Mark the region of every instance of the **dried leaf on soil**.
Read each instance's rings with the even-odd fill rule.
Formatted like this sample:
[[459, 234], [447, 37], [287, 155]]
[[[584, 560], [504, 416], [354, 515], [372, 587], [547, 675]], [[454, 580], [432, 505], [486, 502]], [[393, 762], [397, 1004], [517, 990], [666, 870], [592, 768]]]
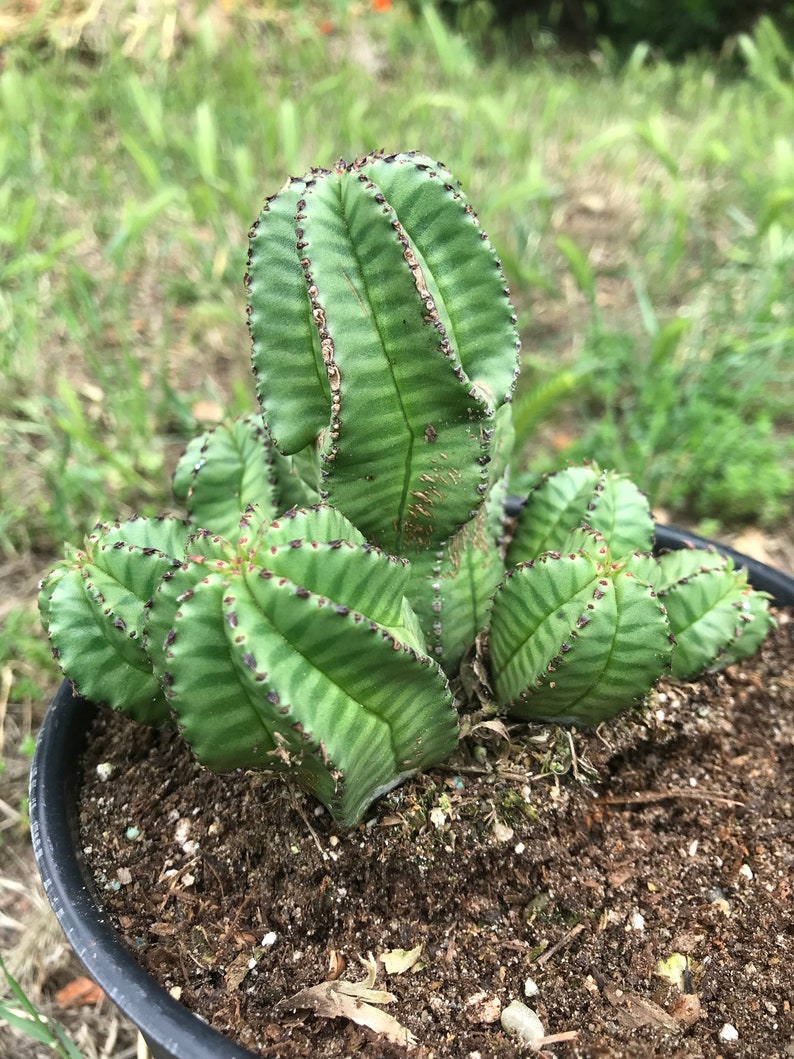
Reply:
[[101, 988], [88, 977], [81, 976], [72, 980], [55, 993], [55, 1001], [62, 1010], [87, 1005], [96, 1005], [103, 999], [105, 995]]
[[381, 953], [379, 959], [388, 975], [398, 975], [410, 969], [416, 965], [420, 958], [423, 946], [421, 944], [409, 950], [397, 948]]
[[623, 990], [614, 984], [609, 984], [604, 987], [604, 995], [611, 1005], [619, 1011], [621, 1018], [633, 1027], [650, 1026], [661, 1028], [670, 1031], [679, 1031], [683, 1028], [680, 1023], [657, 1004], [635, 993]]
[[321, 1017], [334, 1018], [346, 1018], [373, 1031], [390, 1042], [410, 1048], [416, 1045], [416, 1039], [397, 1019], [372, 1005], [390, 1003], [396, 999], [393, 994], [370, 988], [366, 982], [356, 983], [340, 980], [332, 982], [326, 982], [301, 990], [291, 997], [280, 1002], [279, 1007], [308, 1009]]

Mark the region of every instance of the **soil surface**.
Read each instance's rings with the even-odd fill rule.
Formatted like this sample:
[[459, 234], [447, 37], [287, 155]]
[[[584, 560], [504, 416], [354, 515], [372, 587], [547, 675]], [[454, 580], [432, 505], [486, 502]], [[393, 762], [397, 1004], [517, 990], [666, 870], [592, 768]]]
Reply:
[[141, 964], [186, 1005], [257, 1054], [268, 1056], [493, 1059], [537, 1053], [502, 1028], [500, 1016], [516, 1000], [538, 1014], [541, 1054], [588, 1059], [794, 1057], [794, 617], [784, 612], [759, 657], [694, 684], [663, 682], [643, 710], [591, 733], [568, 733], [553, 726], [471, 725], [452, 762], [393, 791], [352, 831], [341, 830], [312, 800], [282, 781], [239, 774], [216, 776], [197, 766], [177, 736], [144, 729], [102, 712], [85, 763], [81, 837], [103, 901]]

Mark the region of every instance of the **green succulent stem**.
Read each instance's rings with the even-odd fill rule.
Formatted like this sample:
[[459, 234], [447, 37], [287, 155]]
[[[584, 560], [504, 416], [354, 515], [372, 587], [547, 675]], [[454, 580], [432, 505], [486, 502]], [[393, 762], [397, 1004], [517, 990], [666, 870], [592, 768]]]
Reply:
[[602, 538], [595, 538], [593, 546], [565, 554], [550, 552], [513, 569], [495, 596], [489, 639], [496, 699], [514, 716], [595, 725], [640, 699], [670, 663], [672, 644], [665, 612], [650, 584], [635, 576], [630, 561], [614, 562]]
[[173, 518], [148, 519], [136, 518], [124, 523], [99, 525], [86, 539], [83, 550], [76, 550], [51, 571], [41, 584], [38, 603], [54, 654], [65, 674], [86, 697], [109, 705], [145, 724], [166, 724], [170, 716], [165, 698], [143, 643], [144, 606], [152, 596], [160, 578], [176, 565], [175, 555], [181, 552], [188, 535], [186, 524]]
[[292, 181], [267, 203], [252, 231], [247, 282], [254, 366], [265, 420], [278, 449], [292, 455], [313, 447], [320, 454], [320, 498], [339, 508], [371, 540], [397, 555], [437, 550], [471, 517], [487, 493], [487, 467], [496, 444], [495, 414], [511, 397], [517, 371], [518, 335], [498, 260], [454, 178], [442, 166], [418, 154], [394, 155], [376, 154]]

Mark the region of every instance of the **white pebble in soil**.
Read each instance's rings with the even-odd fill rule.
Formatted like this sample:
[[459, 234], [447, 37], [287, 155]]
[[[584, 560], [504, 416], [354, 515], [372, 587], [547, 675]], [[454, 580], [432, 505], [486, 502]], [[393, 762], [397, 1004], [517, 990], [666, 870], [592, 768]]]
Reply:
[[536, 1012], [520, 1001], [514, 999], [501, 1013], [501, 1024], [506, 1033], [513, 1034], [524, 1042], [531, 1043], [545, 1036], [545, 1031], [542, 1023]]
[[718, 1035], [720, 1041], [727, 1043], [731, 1043], [737, 1041], [739, 1037], [739, 1033], [735, 1026], [729, 1023], [725, 1023], [722, 1027]]

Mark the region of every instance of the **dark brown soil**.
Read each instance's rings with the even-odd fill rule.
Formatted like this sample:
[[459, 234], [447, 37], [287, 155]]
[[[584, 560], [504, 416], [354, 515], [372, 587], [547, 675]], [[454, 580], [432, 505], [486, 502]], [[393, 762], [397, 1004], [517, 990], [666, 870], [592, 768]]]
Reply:
[[[490, 727], [478, 727], [464, 739], [454, 762], [393, 792], [353, 831], [340, 830], [314, 802], [285, 783], [236, 774], [219, 778], [196, 766], [177, 737], [137, 728], [115, 716], [102, 714], [86, 762], [82, 820], [84, 846], [107, 907], [142, 964], [189, 1007], [250, 1049], [268, 1056], [494, 1059], [530, 1053], [500, 1028], [500, 1011], [516, 998], [536, 1011], [550, 1041], [541, 1047], [554, 1056], [620, 1059], [748, 1057], [770, 1059], [794, 1056], [794, 622], [786, 613], [758, 659], [691, 685], [664, 683], [641, 714], [574, 737], [555, 727], [511, 727], [509, 743]], [[361, 959], [421, 945], [421, 955], [410, 969], [388, 969], [377, 960], [375, 988], [394, 995], [384, 1007], [419, 1043], [411, 1050], [346, 1019], [325, 1017], [288, 1003], [298, 991], [334, 979], [362, 982], [367, 973]], [[659, 962], [671, 959], [678, 969], [676, 986], [659, 975]]]

